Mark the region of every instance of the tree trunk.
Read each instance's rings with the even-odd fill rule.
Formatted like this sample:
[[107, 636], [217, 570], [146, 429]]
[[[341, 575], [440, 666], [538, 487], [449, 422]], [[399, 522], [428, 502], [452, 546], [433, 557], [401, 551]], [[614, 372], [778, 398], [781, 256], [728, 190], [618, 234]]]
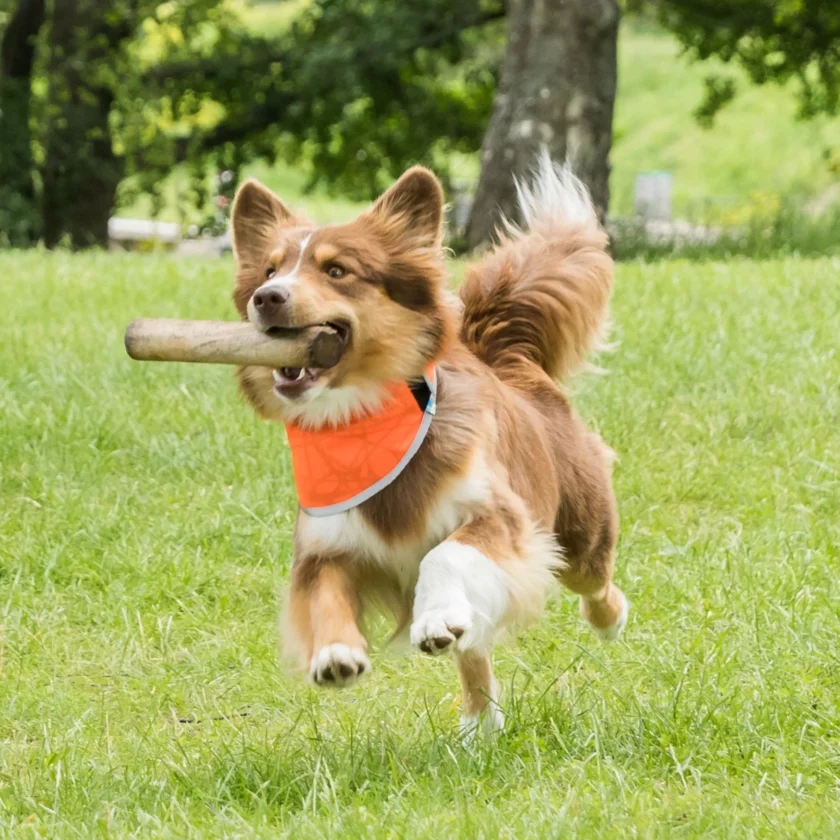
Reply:
[[508, 0], [508, 44], [491, 121], [481, 149], [482, 171], [466, 231], [466, 246], [472, 248], [491, 239], [502, 215], [518, 222], [514, 178], [527, 175], [541, 146], [546, 146], [555, 161], [569, 160], [576, 174], [587, 184], [602, 220], [608, 207], [609, 154], [612, 138], [612, 120], [617, 78], [616, 60], [619, 8], [617, 0]]
[[46, 157], [43, 174], [43, 202], [44, 242], [51, 249], [67, 236], [73, 249], [107, 245], [107, 227], [115, 202], [117, 188], [124, 172], [124, 163], [113, 151], [109, 122], [113, 96], [111, 89], [97, 79], [130, 30], [126, 25], [113, 26], [107, 22], [110, 3], [99, 0], [63, 0], [56, 2], [52, 18], [49, 71], [50, 83], [50, 122], [47, 130]]
[[14, 247], [26, 247], [38, 240], [39, 216], [33, 179], [33, 165], [30, 128], [31, 79], [35, 53], [35, 40], [44, 20], [44, 0], [19, 0], [17, 7], [5, 31], [0, 48], [0, 243], [5, 242]]

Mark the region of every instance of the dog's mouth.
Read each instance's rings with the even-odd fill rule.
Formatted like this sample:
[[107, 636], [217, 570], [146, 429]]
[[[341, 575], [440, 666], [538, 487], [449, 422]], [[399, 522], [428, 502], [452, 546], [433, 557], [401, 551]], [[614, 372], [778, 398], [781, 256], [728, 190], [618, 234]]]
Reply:
[[316, 324], [311, 324], [297, 327], [274, 325], [262, 328], [266, 335], [273, 337], [282, 337], [312, 327], [328, 327], [336, 332], [344, 345], [348, 345], [351, 335], [351, 328], [349, 324], [343, 321], [326, 321]]
[[[296, 399], [301, 397], [315, 385], [324, 376], [333, 368], [299, 367], [282, 367], [272, 371], [274, 382], [273, 390], [277, 396], [287, 399]], [[351, 339], [351, 326], [344, 322], [331, 321], [318, 325], [330, 327], [337, 333], [346, 351]], [[272, 327], [267, 330], [267, 335], [281, 335], [289, 330], [284, 327]]]
[[285, 367], [272, 370], [274, 381], [273, 391], [279, 396], [289, 399], [294, 399], [300, 397], [314, 385], [327, 370], [322, 368], [303, 368]]

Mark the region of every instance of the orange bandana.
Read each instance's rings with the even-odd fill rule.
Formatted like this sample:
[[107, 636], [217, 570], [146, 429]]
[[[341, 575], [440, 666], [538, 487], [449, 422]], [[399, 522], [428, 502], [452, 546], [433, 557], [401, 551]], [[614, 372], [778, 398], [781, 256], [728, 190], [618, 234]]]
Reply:
[[436, 410], [437, 379], [435, 369], [430, 367], [420, 386], [411, 387], [407, 382], [397, 383], [390, 387], [391, 398], [374, 414], [365, 415], [340, 428], [305, 429], [293, 424], [286, 424], [296, 486], [301, 509], [314, 516], [324, 516], [348, 510], [359, 505], [393, 482], [405, 468], [424, 440]]

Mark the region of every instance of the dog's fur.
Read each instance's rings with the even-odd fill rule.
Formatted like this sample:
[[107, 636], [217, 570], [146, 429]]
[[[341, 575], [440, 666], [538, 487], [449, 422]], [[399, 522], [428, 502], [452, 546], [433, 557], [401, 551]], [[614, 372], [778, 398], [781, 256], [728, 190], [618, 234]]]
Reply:
[[581, 597], [581, 613], [603, 638], [615, 638], [626, 623], [627, 601], [611, 580], [618, 520], [611, 485], [611, 450], [584, 426], [557, 384], [578, 368], [600, 339], [614, 275], [606, 238], [582, 183], [543, 155], [530, 182], [519, 184], [523, 228], [506, 223], [497, 246], [468, 270], [458, 301], [448, 292], [441, 243], [443, 198], [435, 175], [418, 166], [410, 170], [367, 211], [350, 224], [317, 228], [298, 217], [259, 182], [246, 181], [235, 199], [232, 220], [237, 269], [234, 299], [240, 314], [263, 330], [269, 326], [253, 306], [253, 294], [263, 286], [280, 287], [289, 295], [273, 325], [289, 327], [328, 322], [344, 324], [352, 336], [341, 361], [295, 398], [277, 394], [270, 369], [251, 367], [240, 370], [241, 389], [261, 416], [311, 427], [335, 426], [380, 404], [389, 382], [419, 379], [431, 361], [438, 367], [438, 412], [418, 453], [393, 483], [351, 511], [317, 518], [300, 511], [295, 530], [295, 554], [285, 621], [285, 641], [317, 685], [348, 685], [371, 668], [362, 629], [364, 612], [374, 601], [389, 607], [416, 647], [431, 654], [453, 649], [464, 689], [464, 726], [473, 726], [481, 716], [490, 731], [502, 724], [489, 656], [499, 629], [537, 617], [556, 578]]

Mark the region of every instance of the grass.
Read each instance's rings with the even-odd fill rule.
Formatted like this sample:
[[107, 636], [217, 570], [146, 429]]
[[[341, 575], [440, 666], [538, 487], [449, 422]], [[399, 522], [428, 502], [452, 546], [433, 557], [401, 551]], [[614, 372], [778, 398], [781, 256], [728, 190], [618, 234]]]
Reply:
[[576, 404], [620, 455], [615, 481], [623, 519], [617, 579], [634, 604], [623, 640], [603, 647], [578, 618], [572, 598], [557, 598], [542, 623], [498, 650], [497, 663], [510, 725], [496, 745], [467, 750], [458, 742], [456, 680], [450, 662], [377, 652], [372, 677], [348, 693], [317, 693], [279, 667], [276, 654], [277, 593], [288, 572], [294, 501], [282, 431], [257, 420], [236, 396], [230, 371], [218, 367], [140, 365], [125, 358], [121, 340], [124, 324], [137, 315], [229, 317], [230, 264], [151, 256], [0, 254], [4, 303], [0, 331], [0, 835], [58, 837], [581, 837], [813, 838], [833, 836], [840, 817], [840, 625], [837, 569], [840, 540], [840, 303], [836, 260], [621, 265], [614, 302], [619, 348], [605, 361], [611, 375], [579, 379]]
[[649, 261], [660, 259], [722, 260], [738, 256], [760, 259], [790, 255], [805, 256], [825, 256], [837, 254], [840, 249], [840, 203], [819, 215], [811, 215], [795, 202], [785, 201], [765, 212], [758, 212], [736, 224], [726, 220], [722, 226], [711, 225], [710, 230], [716, 234], [714, 240], [694, 239], [685, 235], [656, 240], [647, 234], [643, 220], [630, 219], [612, 229], [611, 252], [618, 261], [641, 259]]

